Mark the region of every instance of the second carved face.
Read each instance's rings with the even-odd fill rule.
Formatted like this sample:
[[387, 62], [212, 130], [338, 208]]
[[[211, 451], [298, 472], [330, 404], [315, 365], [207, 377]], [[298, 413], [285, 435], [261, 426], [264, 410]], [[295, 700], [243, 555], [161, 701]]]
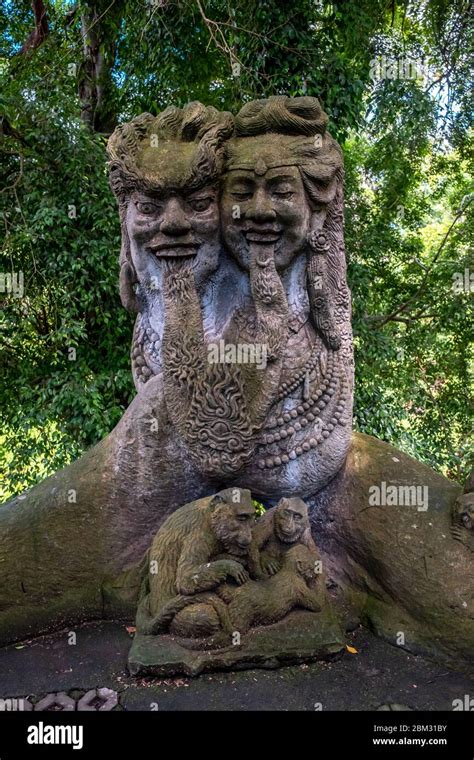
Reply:
[[224, 177], [221, 204], [222, 226], [224, 242], [229, 251], [243, 268], [248, 270], [250, 264], [249, 243], [274, 244], [275, 263], [278, 270], [284, 270], [304, 246], [308, 237], [312, 214], [298, 167], [287, 163], [283, 157], [289, 151], [286, 136], [264, 135], [234, 140], [232, 146], [232, 163]]

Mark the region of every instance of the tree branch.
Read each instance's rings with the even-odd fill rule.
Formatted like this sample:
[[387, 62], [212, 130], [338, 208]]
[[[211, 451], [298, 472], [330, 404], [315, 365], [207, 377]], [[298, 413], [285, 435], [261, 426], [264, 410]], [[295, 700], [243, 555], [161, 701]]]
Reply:
[[38, 48], [43, 42], [49, 34], [49, 26], [46, 13], [46, 9], [42, 0], [33, 0], [32, 5], [35, 21], [35, 27], [23, 45], [18, 54], [19, 56], [27, 53], [31, 50]]
[[472, 202], [474, 198], [471, 198], [457, 213], [455, 217], [447, 231], [430, 264], [427, 268], [419, 286], [415, 293], [404, 302], [394, 309], [389, 315], [374, 316], [374, 321], [378, 322], [377, 326], [381, 327], [390, 321], [394, 321], [401, 313], [406, 311], [408, 306], [416, 300], [424, 288], [431, 272], [439, 257], [446, 243], [451, 232], [459, 219], [464, 213], [467, 208]]

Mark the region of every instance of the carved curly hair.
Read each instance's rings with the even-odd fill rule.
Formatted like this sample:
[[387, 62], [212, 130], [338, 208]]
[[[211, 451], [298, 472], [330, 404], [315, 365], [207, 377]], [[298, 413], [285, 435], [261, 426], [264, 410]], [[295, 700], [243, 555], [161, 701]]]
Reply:
[[222, 171], [223, 153], [223, 143], [233, 132], [233, 116], [228, 112], [221, 112], [196, 101], [188, 104], [183, 109], [173, 106], [168, 107], [156, 117], [148, 113], [144, 113], [128, 122], [117, 127], [108, 142], [107, 151], [110, 158], [109, 165], [110, 185], [120, 204], [126, 203], [128, 197], [138, 187], [145, 190], [155, 188], [160, 179], [147, 171], [147, 167], [140, 165], [139, 158], [141, 151], [150, 145], [151, 137], [155, 136], [160, 140], [175, 142], [195, 143], [197, 149], [186, 182], [186, 188], [190, 190], [218, 179]]
[[316, 206], [330, 203], [335, 197], [337, 184], [342, 175], [342, 152], [338, 144], [326, 130], [328, 119], [317, 98], [308, 96], [291, 98], [286, 96], [272, 96], [267, 99], [253, 101], [244, 105], [235, 118], [235, 139], [226, 144], [226, 164], [229, 169], [236, 160], [240, 137], [253, 137], [271, 133], [289, 136], [286, 142], [285, 153], [299, 169], [310, 204]]

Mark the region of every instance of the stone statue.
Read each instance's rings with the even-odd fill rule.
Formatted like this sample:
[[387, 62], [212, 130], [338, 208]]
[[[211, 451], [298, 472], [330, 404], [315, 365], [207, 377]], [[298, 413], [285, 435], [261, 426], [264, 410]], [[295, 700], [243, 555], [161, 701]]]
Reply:
[[300, 498], [294, 497], [292, 498], [282, 498], [275, 508], [267, 510], [259, 520], [253, 532], [253, 544], [258, 550], [254, 573], [258, 577], [263, 577], [274, 574], [279, 571], [287, 551], [295, 544], [304, 544], [310, 552], [317, 556], [316, 547], [312, 538], [307, 505]]
[[[171, 602], [172, 609], [181, 601], [174, 598], [178, 595], [193, 595], [214, 589], [231, 576], [238, 585], [245, 582], [249, 577], [246, 571], [246, 561], [252, 540], [251, 519], [255, 517], [255, 510], [248, 490], [234, 488], [222, 491], [214, 496], [180, 508], [169, 517], [158, 532], [149, 551], [148, 591], [141, 603], [138, 626], [151, 633], [161, 630], [164, 606], [168, 616]], [[204, 615], [201, 604], [199, 611], [199, 628], [206, 633], [212, 633], [216, 623], [214, 610], [209, 608], [208, 628], [202, 619]], [[188, 609], [180, 613], [181, 619], [193, 616], [193, 610]]]
[[[235, 136], [229, 140], [232, 117], [195, 103], [181, 109], [170, 107], [155, 119], [148, 113], [117, 129], [109, 142], [111, 185], [118, 199], [122, 226], [121, 290], [124, 306], [138, 312], [131, 360], [137, 387], [162, 372], [167, 415], [201, 475], [234, 482], [236, 477], [258, 491], [273, 496], [285, 492], [305, 496], [319, 491], [340, 468], [350, 445], [353, 375], [349, 293], [346, 281], [342, 225], [342, 160], [340, 148], [326, 131], [327, 118], [316, 99], [277, 97], [245, 105], [236, 117]], [[210, 363], [208, 347], [222, 340], [225, 345], [264, 346], [267, 365]], [[221, 209], [224, 244], [219, 267], [219, 222], [216, 182], [225, 160]]]
[[[231, 585], [242, 600], [254, 588], [246, 608], [250, 636], [269, 615], [253, 602], [282, 572], [293, 573], [293, 586], [312, 588], [302, 556], [315, 550], [309, 531], [314, 535], [342, 617], [348, 612], [392, 641], [402, 629], [409, 649], [451, 661], [471, 662], [474, 641], [472, 514], [467, 497], [457, 501], [462, 488], [381, 441], [351, 431], [353, 378], [350, 292], [347, 285], [343, 232], [343, 167], [341, 150], [327, 131], [327, 117], [316, 98], [278, 96], [246, 103], [235, 116], [198, 103], [168, 108], [156, 116], [143, 114], [116, 129], [108, 144], [111, 187], [117, 198], [121, 225], [120, 292], [123, 305], [136, 315], [130, 356], [137, 394], [114, 430], [73, 464], [0, 507], [0, 644], [85, 619], [134, 614], [149, 558], [143, 560], [161, 529], [182, 505], [209, 526], [207, 548], [197, 542], [199, 556], [191, 567], [200, 569], [166, 592], [159, 585], [139, 610], [151, 633], [166, 630], [185, 640], [198, 628], [202, 638], [220, 635], [228, 623], [231, 600], [219, 597]], [[253, 521], [249, 491], [269, 510], [254, 529], [247, 554], [219, 538], [219, 518]], [[402, 488], [428, 488], [429, 498], [426, 513], [402, 503], [390, 506], [369, 504], [368, 489], [383, 482]], [[228, 497], [235, 488], [242, 494], [241, 515]], [[285, 530], [294, 531], [305, 525], [297, 541], [285, 542]], [[320, 614], [308, 613], [323, 628], [324, 603]], [[197, 573], [198, 587], [188, 585]], [[293, 609], [279, 624], [296, 615]]]
[[[288, 305], [288, 335], [284, 345], [280, 383], [260, 439], [253, 467], [244, 476], [250, 488], [273, 495], [307, 496], [320, 490], [340, 468], [346, 455], [350, 436], [353, 376], [350, 316], [350, 294], [347, 286], [342, 228], [342, 158], [340, 148], [326, 131], [327, 118], [316, 99], [278, 97], [246, 104], [236, 117], [235, 136], [227, 142], [222, 207], [222, 225], [226, 247], [242, 268], [252, 273], [252, 261], [265, 270], [273, 259], [283, 284]], [[245, 325], [246, 314], [238, 315]], [[236, 204], [241, 211], [237, 216], [234, 212]]]
[[[325, 589], [320, 557], [310, 533], [307, 507], [301, 499], [282, 499], [279, 504], [255, 522], [255, 511], [248, 491], [233, 488], [222, 491], [214, 496], [180, 508], [167, 519], [156, 535], [148, 555], [149, 569], [144, 584], [137, 614], [137, 636], [171, 636], [185, 650], [212, 650], [244, 645], [243, 660], [248, 661], [245, 636], [251, 630], [287, 621], [289, 613], [296, 609], [319, 613], [329, 604]], [[281, 647], [282, 630], [280, 625], [275, 641], [267, 643], [267, 654], [278, 654]], [[149, 645], [142, 640], [135, 650]], [[169, 640], [161, 638], [165, 651]], [[262, 551], [266, 553], [266, 563], [262, 561]]]

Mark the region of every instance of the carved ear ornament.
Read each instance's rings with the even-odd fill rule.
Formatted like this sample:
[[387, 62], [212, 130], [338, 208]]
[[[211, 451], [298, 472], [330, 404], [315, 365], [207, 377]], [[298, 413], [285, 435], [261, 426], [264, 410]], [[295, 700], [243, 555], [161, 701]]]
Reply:
[[329, 250], [330, 246], [330, 242], [328, 237], [326, 233], [322, 231], [312, 231], [308, 237], [308, 243], [310, 248], [313, 253], [322, 255], [326, 254]]
[[325, 230], [313, 231], [308, 235], [308, 244], [310, 251], [307, 268], [308, 292], [311, 315], [315, 326], [328, 348], [336, 351], [340, 348], [341, 340], [334, 318], [334, 311], [328, 286], [327, 263], [326, 255], [330, 248], [330, 240]]

